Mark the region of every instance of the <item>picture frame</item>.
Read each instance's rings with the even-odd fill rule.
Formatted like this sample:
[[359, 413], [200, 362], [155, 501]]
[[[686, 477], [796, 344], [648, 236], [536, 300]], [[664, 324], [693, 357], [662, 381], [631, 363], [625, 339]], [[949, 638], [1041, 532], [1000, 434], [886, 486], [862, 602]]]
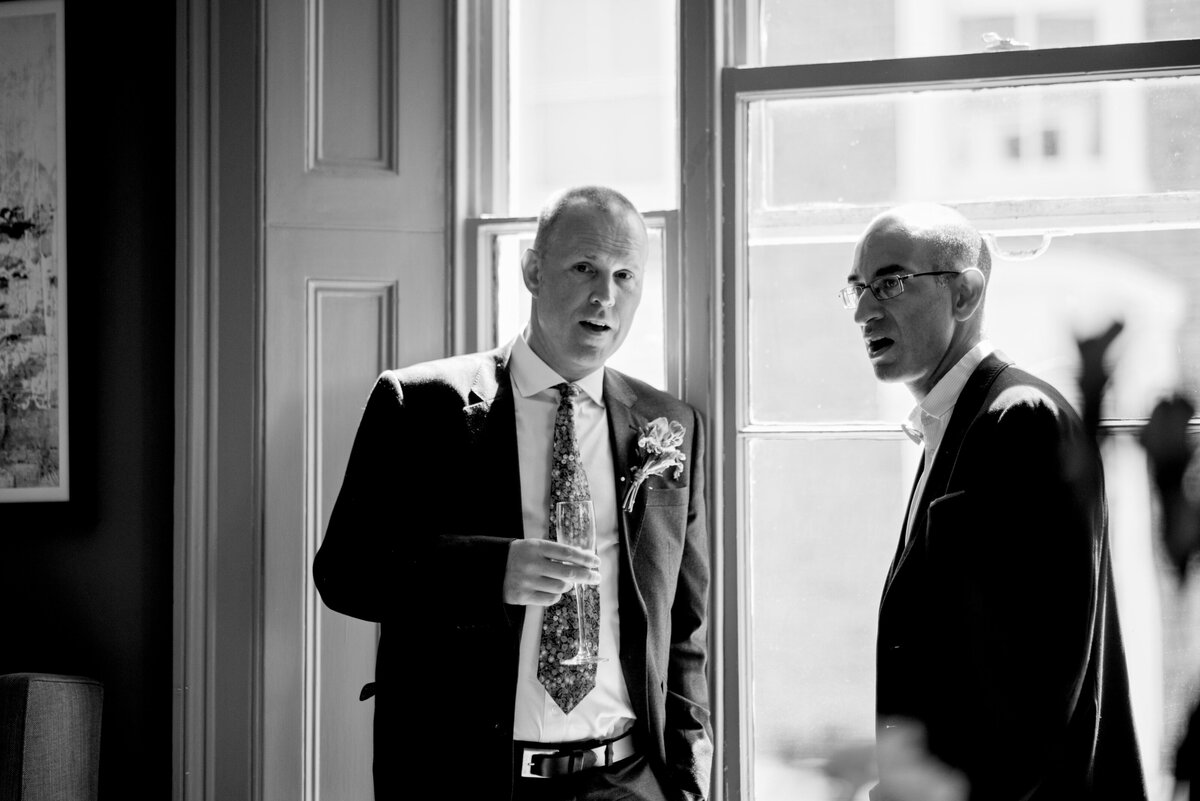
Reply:
[[64, 501], [69, 499], [66, 278], [64, 0], [26, 0], [0, 3], [0, 502]]

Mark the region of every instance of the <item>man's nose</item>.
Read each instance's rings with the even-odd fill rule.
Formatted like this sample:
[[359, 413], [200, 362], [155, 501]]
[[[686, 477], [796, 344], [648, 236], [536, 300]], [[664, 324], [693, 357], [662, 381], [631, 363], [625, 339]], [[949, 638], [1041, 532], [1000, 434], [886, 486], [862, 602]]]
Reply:
[[600, 276], [595, 282], [590, 298], [591, 303], [604, 307], [610, 307], [614, 305], [615, 301], [615, 281], [611, 278]]
[[882, 309], [879, 301], [877, 300], [869, 289], [865, 289], [859, 297], [857, 306], [854, 311], [854, 321], [860, 325], [871, 320], [877, 319], [882, 316]]

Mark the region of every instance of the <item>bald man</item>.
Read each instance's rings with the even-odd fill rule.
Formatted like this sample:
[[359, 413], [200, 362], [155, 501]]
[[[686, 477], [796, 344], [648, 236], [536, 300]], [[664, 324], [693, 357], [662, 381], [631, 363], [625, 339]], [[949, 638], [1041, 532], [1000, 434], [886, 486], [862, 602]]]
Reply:
[[[313, 568], [316, 586], [330, 609], [382, 624], [376, 667], [374, 769], [376, 800], [421, 798], [535, 801], [687, 801], [708, 795], [712, 753], [706, 661], [709, 572], [705, 503], [704, 426], [697, 409], [605, 364], [627, 337], [642, 296], [648, 238], [642, 217], [622, 194], [607, 187], [581, 186], [555, 194], [539, 216], [534, 246], [523, 255], [522, 277], [533, 299], [525, 332], [500, 348], [388, 371], [379, 377], [363, 414], [344, 480]], [[596, 550], [584, 550], [557, 536], [556, 501], [590, 500], [595, 510]], [[578, 608], [603, 660], [597, 665], [571, 665]], [[679, 468], [636, 480], [654, 438]]]
[[[869, 363], [879, 381], [904, 383], [917, 403], [904, 427], [923, 452], [880, 606], [877, 647], [877, 719], [882, 742], [895, 726], [920, 732], [933, 762], [966, 781], [972, 801], [1081, 801], [1088, 799], [1138, 800], [1146, 797], [1128, 692], [1128, 682], [1111, 571], [1106, 499], [1099, 453], [1072, 406], [1049, 384], [1017, 368], [984, 337], [983, 312], [992, 259], [980, 232], [958, 212], [940, 205], [912, 204], [888, 210], [872, 220], [858, 242], [842, 299], [859, 326]], [[883, 759], [873, 801], [904, 799], [906, 777], [890, 775]]]

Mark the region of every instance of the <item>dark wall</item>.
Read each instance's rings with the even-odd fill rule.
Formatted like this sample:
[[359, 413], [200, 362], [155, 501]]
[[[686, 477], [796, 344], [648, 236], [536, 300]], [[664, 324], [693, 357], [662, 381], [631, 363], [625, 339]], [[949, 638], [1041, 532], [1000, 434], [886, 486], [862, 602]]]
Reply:
[[0, 504], [0, 673], [35, 671], [89, 675], [105, 683], [101, 751], [100, 799], [167, 798], [171, 790], [174, 299], [175, 30], [174, 3], [145, 1], [113, 3], [68, 0], [66, 7], [66, 175], [68, 372], [71, 500], [66, 503]]

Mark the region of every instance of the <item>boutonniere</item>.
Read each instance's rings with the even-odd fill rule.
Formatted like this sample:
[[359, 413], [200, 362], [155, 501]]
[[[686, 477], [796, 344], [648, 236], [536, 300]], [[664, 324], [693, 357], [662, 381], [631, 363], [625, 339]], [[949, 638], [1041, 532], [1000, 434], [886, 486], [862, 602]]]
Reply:
[[686, 456], [679, 449], [685, 435], [685, 428], [678, 421], [669, 421], [664, 417], [659, 417], [640, 427], [637, 449], [643, 460], [641, 465], [633, 469], [632, 480], [624, 497], [623, 508], [624, 512], [632, 512], [638, 491], [644, 481], [652, 475], [662, 475], [669, 469], [674, 468], [673, 478], [678, 479]]

